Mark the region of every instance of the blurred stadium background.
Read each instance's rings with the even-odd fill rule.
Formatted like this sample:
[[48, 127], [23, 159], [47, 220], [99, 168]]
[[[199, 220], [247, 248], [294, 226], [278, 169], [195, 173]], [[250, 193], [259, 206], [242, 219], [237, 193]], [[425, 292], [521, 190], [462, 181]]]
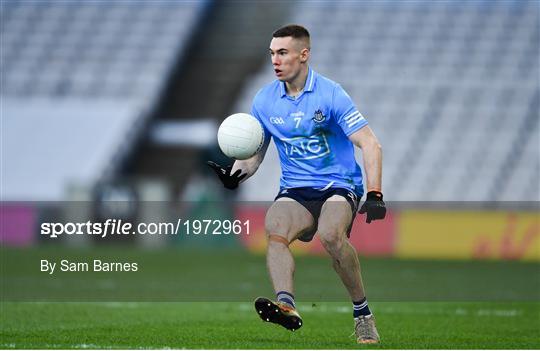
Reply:
[[[235, 193], [224, 191], [204, 162], [209, 159], [228, 163], [216, 145], [217, 126], [228, 114], [249, 111], [252, 97], [262, 85], [274, 79], [266, 50], [273, 30], [286, 23], [304, 24], [312, 33], [312, 68], [344, 85], [377, 134], [384, 149], [384, 191], [390, 210], [387, 220], [366, 226], [358, 215], [352, 240], [362, 256], [421, 259], [482, 259], [540, 261], [539, 203], [540, 199], [539, 66], [539, 1], [304, 1], [300, 2], [270, 1], [3, 1], [1, 5], [1, 83], [2, 159], [0, 239], [3, 247], [33, 247], [47, 241], [39, 236], [39, 223], [53, 219], [115, 218], [118, 214], [134, 221], [179, 218], [250, 218], [253, 222], [253, 235], [196, 241], [199, 246], [246, 248], [254, 252], [264, 252], [263, 218], [265, 208], [277, 192], [280, 172], [276, 151], [271, 147], [259, 172]], [[131, 236], [125, 241], [143, 247], [190, 246], [185, 238]], [[323, 254], [317, 239], [310, 245], [294, 244], [298, 253]], [[93, 247], [98, 241], [71, 237], [55, 241]]]
[[[419, 348], [538, 348], [540, 285], [540, 182], [539, 83], [540, 2], [533, 0], [363, 1], [101, 1], [1, 0], [1, 82], [0, 275], [0, 348], [309, 348], [357, 348], [348, 336], [351, 326], [348, 299], [318, 241], [292, 244], [297, 257], [295, 291], [307, 326], [290, 336], [277, 328], [263, 328], [249, 303], [255, 296], [272, 294], [265, 265], [264, 213], [278, 189], [280, 171], [276, 151], [272, 145], [259, 172], [235, 193], [224, 190], [204, 161], [229, 162], [218, 149], [215, 138], [218, 125], [229, 114], [249, 111], [254, 92], [273, 78], [267, 51], [272, 31], [287, 22], [306, 25], [312, 33], [312, 68], [345, 86], [378, 136], [384, 149], [383, 187], [389, 210], [386, 220], [368, 225], [357, 215], [351, 240], [359, 252], [370, 303], [376, 314], [385, 349]], [[99, 238], [77, 235], [49, 239], [40, 234], [40, 223], [102, 221], [110, 217], [135, 222], [163, 222], [190, 219], [250, 219], [251, 235], [190, 236], [181, 231], [172, 236], [145, 235]], [[110, 262], [138, 262], [139, 272], [58, 274], [39, 272], [40, 259], [88, 262], [95, 258]]]

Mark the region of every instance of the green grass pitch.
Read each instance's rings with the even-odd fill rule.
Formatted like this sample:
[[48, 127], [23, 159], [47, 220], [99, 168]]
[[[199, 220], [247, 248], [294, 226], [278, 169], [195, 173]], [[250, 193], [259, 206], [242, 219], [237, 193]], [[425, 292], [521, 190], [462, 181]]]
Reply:
[[[100, 349], [104, 348], [141, 349], [147, 348], [248, 349], [540, 349], [540, 279], [538, 263], [504, 262], [403, 261], [388, 259], [361, 259], [371, 308], [375, 314], [382, 341], [381, 345], [359, 346], [352, 336], [352, 311], [345, 292], [326, 257], [298, 257], [296, 273], [297, 300], [305, 325], [295, 333], [261, 321], [254, 310], [252, 300], [259, 295], [269, 295], [270, 289], [263, 257], [236, 250], [167, 250], [155, 252], [126, 247], [118, 247], [94, 251], [56, 248], [0, 249], [2, 268], [2, 301], [0, 305], [0, 348]], [[138, 259], [142, 268], [136, 275], [115, 275], [126, 279], [117, 286], [93, 297], [86, 296], [78, 301], [69, 295], [81, 293], [81, 287], [104, 286], [103, 280], [110, 275], [59, 275], [54, 279], [35, 273], [34, 265], [38, 259], [56, 255], [63, 257], [90, 257]], [[39, 300], [23, 294], [24, 290], [43, 291], [49, 294]], [[46, 301], [59, 291], [58, 286], [67, 292], [62, 302]], [[131, 295], [134, 288], [140, 293]], [[196, 277], [207, 282], [203, 285]]]
[[[83, 348], [126, 348], [130, 349], [147, 348], [163, 348], [290, 349], [353, 349], [366, 347], [356, 344], [351, 336], [352, 326], [350, 307], [344, 303], [322, 303], [315, 306], [304, 304], [299, 304], [305, 323], [301, 330], [290, 332], [278, 326], [261, 322], [249, 302], [209, 303], [194, 302], [188, 303], [158, 303], [110, 302], [106, 303], [7, 303], [2, 306], [1, 348], [58, 348], [62, 349]], [[418, 348], [443, 349], [538, 349], [540, 345], [539, 336], [539, 305], [535, 303], [442, 303], [438, 302], [422, 303], [405, 303], [388, 302], [371, 304], [377, 316], [382, 343], [368, 348], [401, 349]]]

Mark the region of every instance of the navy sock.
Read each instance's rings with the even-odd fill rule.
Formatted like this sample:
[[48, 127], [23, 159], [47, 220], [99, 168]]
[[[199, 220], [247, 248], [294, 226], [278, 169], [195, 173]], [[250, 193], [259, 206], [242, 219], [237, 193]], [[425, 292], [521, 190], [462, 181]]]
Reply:
[[366, 297], [365, 297], [359, 301], [353, 301], [353, 318], [357, 318], [361, 316], [366, 316], [371, 315], [371, 312], [368, 306], [368, 303]]
[[292, 294], [286, 291], [280, 291], [276, 293], [277, 299], [277, 301], [283, 302], [288, 304], [294, 307], [295, 309], [294, 297]]

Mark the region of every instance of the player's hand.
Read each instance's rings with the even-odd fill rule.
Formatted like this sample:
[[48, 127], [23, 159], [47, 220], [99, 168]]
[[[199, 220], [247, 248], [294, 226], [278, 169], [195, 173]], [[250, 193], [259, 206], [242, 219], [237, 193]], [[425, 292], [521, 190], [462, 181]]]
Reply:
[[366, 223], [371, 223], [372, 220], [384, 219], [386, 214], [386, 208], [385, 204], [383, 200], [383, 193], [376, 191], [371, 191], [367, 193], [366, 200], [361, 207], [359, 211], [360, 214], [366, 213], [367, 215], [366, 219]]
[[237, 188], [241, 180], [245, 178], [247, 174], [245, 173], [241, 175], [241, 170], [239, 169], [231, 175], [232, 165], [225, 167], [219, 165], [212, 161], [207, 161], [207, 163], [215, 172], [223, 184], [225, 188], [232, 190]]

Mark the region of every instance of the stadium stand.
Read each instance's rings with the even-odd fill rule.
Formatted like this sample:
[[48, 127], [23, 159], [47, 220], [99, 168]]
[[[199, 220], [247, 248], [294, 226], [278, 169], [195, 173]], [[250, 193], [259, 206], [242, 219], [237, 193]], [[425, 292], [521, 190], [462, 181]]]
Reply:
[[[312, 67], [320, 73], [340, 83], [347, 90], [379, 137], [384, 151], [383, 184], [386, 198], [396, 201], [540, 201], [539, 116], [539, 6], [537, 1], [435, 1], [431, 2], [381, 1], [336, 1], [332, 2], [297, 2], [292, 22], [305, 25], [312, 33]], [[280, 172], [275, 148], [271, 147], [258, 174], [243, 186], [242, 198], [252, 200], [268, 200], [277, 193]], [[275, 78], [268, 61], [264, 68], [248, 81], [236, 106], [236, 111], [249, 111], [252, 99], [258, 89]]]
[[2, 1], [2, 22], [1, 26], [2, 46], [2, 122], [3, 126], [2, 155], [2, 200], [60, 200], [64, 198], [66, 184], [77, 183], [92, 184], [114, 173], [143, 128], [163, 89], [170, 72], [181, 55], [210, 1]]
[[[282, 23], [289, 12], [290, 2], [280, 1], [214, 1], [194, 36], [181, 65], [177, 65], [153, 118], [153, 130], [160, 133], [150, 133], [144, 142], [140, 144], [126, 168], [126, 173], [139, 178], [158, 178], [172, 185], [175, 193], [181, 192], [192, 177], [197, 177], [193, 170], [199, 168], [208, 169], [207, 165], [201, 161], [201, 148], [216, 144], [209, 156], [217, 161], [220, 154], [216, 141], [217, 124], [226, 116], [233, 113], [232, 108], [244, 84], [244, 80], [259, 70], [261, 65], [266, 59], [268, 33], [273, 31], [277, 23]], [[168, 139], [160, 138], [167, 133]]]

